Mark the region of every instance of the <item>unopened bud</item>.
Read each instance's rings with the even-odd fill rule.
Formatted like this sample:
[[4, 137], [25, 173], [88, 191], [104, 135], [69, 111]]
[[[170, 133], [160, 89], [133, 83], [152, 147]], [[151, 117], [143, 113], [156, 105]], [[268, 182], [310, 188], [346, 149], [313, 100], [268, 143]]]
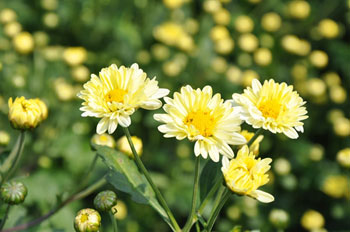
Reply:
[[107, 190], [108, 191], [103, 191], [97, 194], [97, 195], [94, 200], [94, 205], [97, 210], [102, 211], [107, 211], [111, 210], [111, 208], [117, 204], [117, 196], [113, 191]]
[[76, 231], [77, 232], [98, 232], [101, 225], [101, 217], [99, 213], [96, 210], [88, 208], [87, 209], [83, 209], [78, 212], [74, 222], [74, 227]]
[[22, 183], [20, 182], [10, 181], [12, 182], [7, 182], [4, 184], [3, 185], [0, 190], [1, 198], [4, 202], [10, 204], [10, 205], [14, 205], [21, 204], [25, 199], [27, 194], [27, 190], [26, 186]]

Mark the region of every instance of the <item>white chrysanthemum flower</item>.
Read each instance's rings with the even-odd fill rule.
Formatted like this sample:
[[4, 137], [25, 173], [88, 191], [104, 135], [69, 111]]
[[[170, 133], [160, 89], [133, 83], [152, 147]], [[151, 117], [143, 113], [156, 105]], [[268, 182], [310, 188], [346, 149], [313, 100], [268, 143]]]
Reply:
[[283, 133], [290, 138], [295, 139], [299, 137], [297, 131], [302, 132], [304, 123], [300, 121], [308, 119], [306, 108], [302, 106], [306, 103], [299, 95], [296, 91], [293, 91], [293, 86], [289, 86], [285, 83], [275, 83], [274, 80], [265, 81], [263, 85], [255, 78], [252, 82], [252, 86], [245, 89], [243, 94], [233, 94], [233, 99], [234, 105], [240, 105], [241, 115], [242, 119], [255, 128], [262, 128], [270, 131], [273, 133]]
[[234, 154], [229, 144], [234, 145], [240, 145], [246, 143], [246, 139], [238, 133], [242, 122], [239, 116], [238, 111], [231, 106], [230, 102], [223, 100], [219, 94], [212, 95], [212, 88], [209, 86], [204, 87], [203, 90], [199, 89], [194, 90], [190, 85], [181, 88], [180, 93], [175, 91], [173, 99], [168, 97], [164, 98], [166, 103], [163, 108], [167, 114], [155, 114], [154, 118], [158, 121], [166, 123], [158, 127], [160, 132], [165, 133], [164, 137], [176, 137], [176, 139], [181, 140], [187, 137], [191, 141], [196, 141], [194, 151], [196, 156], [202, 155], [203, 159], [209, 157], [215, 162], [219, 162], [219, 153], [233, 159]]
[[155, 78], [151, 79], [147, 78], [147, 74], [135, 64], [134, 64], [129, 68], [122, 66], [118, 68], [114, 63], [110, 66], [102, 69], [98, 76], [92, 74], [90, 80], [84, 85], [84, 89], [77, 96], [84, 100], [80, 109], [83, 112], [82, 115], [84, 117], [88, 116], [102, 118], [97, 125], [97, 133], [101, 134], [107, 131], [111, 135], [116, 129], [118, 124], [124, 127], [128, 127], [131, 123], [130, 115], [134, 113], [136, 109], [140, 107], [148, 110], [152, 110], [160, 108], [163, 105], [159, 99], [165, 96], [169, 93], [168, 89], [159, 88], [158, 83]]
[[247, 144], [239, 150], [236, 158], [230, 160], [225, 157], [223, 157], [221, 169], [227, 186], [231, 191], [240, 195], [246, 195], [250, 197], [254, 198], [264, 203], [268, 203], [274, 201], [274, 197], [270, 194], [264, 191], [258, 190], [259, 187], [266, 184], [269, 180], [267, 172], [270, 168], [271, 158], [266, 158], [262, 159], [260, 158], [256, 159], [253, 152], [249, 151]]

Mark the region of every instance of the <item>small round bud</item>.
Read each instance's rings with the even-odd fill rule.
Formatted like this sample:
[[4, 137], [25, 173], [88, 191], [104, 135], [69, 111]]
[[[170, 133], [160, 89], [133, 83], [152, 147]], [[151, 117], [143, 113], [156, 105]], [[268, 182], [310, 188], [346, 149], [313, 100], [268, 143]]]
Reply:
[[274, 209], [270, 212], [269, 217], [270, 222], [277, 228], [282, 229], [283, 229], [287, 227], [289, 221], [289, 217], [288, 213], [284, 210], [280, 209]]
[[15, 205], [20, 204], [25, 200], [27, 193], [28, 192], [26, 187], [23, 183], [19, 182], [11, 181], [12, 182], [7, 182], [4, 184], [3, 185], [0, 190], [1, 198], [3, 201], [11, 205]]
[[78, 212], [76, 217], [75, 218], [74, 223], [74, 227], [76, 231], [77, 232], [98, 232], [101, 225], [101, 217], [99, 213], [96, 210], [88, 208], [87, 209], [83, 209]]
[[108, 191], [103, 191], [97, 194], [97, 195], [94, 200], [94, 205], [97, 210], [102, 211], [107, 211], [111, 210], [111, 208], [117, 204], [117, 195], [112, 191], [106, 190]]

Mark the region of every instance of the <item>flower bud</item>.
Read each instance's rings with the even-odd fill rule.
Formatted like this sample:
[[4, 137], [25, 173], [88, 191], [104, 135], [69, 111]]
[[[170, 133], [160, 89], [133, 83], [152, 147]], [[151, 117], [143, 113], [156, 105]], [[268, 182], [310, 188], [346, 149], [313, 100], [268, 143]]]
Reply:
[[283, 229], [287, 227], [289, 220], [289, 216], [287, 212], [281, 209], [272, 209], [269, 215], [269, 219], [270, 221], [276, 228]]
[[344, 167], [346, 168], [350, 168], [350, 148], [346, 148], [341, 150], [337, 153], [337, 157], [336, 158], [339, 164]]
[[47, 108], [44, 102], [39, 99], [25, 99], [23, 96], [19, 98], [18, 97], [13, 101], [11, 97], [8, 102], [9, 110], [8, 117], [12, 125], [16, 129], [26, 129], [35, 128], [42, 121], [47, 118], [48, 112]]
[[10, 141], [10, 135], [5, 131], [0, 131], [0, 147], [3, 146], [7, 146]]
[[100, 135], [98, 134], [93, 135], [91, 142], [98, 145], [107, 146], [113, 148], [117, 147], [116, 146], [116, 143], [113, 137], [110, 135], [106, 133]]
[[[124, 136], [117, 141], [117, 148], [122, 152], [126, 154], [130, 157], [133, 158], [133, 155], [128, 142], [127, 138]], [[139, 138], [135, 136], [132, 136], [131, 138], [134, 145], [136, 151], [139, 156], [143, 155], [142, 154], [142, 146], [143, 148], [142, 140]]]
[[0, 190], [1, 198], [3, 201], [11, 205], [15, 205], [20, 204], [24, 201], [27, 194], [27, 189], [25, 185], [23, 183], [19, 182], [11, 181], [12, 182], [7, 182], [4, 184], [3, 185]]
[[87, 209], [83, 209], [78, 212], [74, 222], [74, 227], [76, 231], [77, 232], [98, 232], [101, 225], [101, 217], [99, 213], [96, 210], [88, 208]]
[[102, 211], [108, 211], [112, 209], [112, 207], [116, 205], [117, 203], [117, 195], [112, 191], [106, 190], [108, 191], [103, 191], [97, 194], [97, 195], [94, 199], [94, 205], [97, 210]]

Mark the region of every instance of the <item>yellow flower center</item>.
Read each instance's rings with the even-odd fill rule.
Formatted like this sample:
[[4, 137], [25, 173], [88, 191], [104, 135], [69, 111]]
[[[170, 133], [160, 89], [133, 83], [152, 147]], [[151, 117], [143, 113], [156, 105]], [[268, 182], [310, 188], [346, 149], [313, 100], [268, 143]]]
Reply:
[[105, 95], [105, 99], [107, 102], [111, 102], [115, 101], [116, 102], [123, 103], [124, 97], [127, 92], [127, 91], [117, 88], [119, 89], [115, 89], [110, 91]]
[[268, 100], [262, 101], [258, 104], [258, 108], [262, 113], [265, 118], [269, 118], [277, 119], [282, 109], [282, 105], [278, 100], [274, 99], [270, 99]]
[[107, 142], [108, 141], [108, 137], [104, 135], [101, 135], [100, 137], [100, 141], [103, 142]]
[[82, 217], [80, 219], [81, 223], [83, 223], [87, 221], [88, 221], [89, 215], [88, 214], [84, 214], [80, 216]]
[[184, 120], [185, 125], [189, 126], [193, 125], [200, 133], [203, 137], [208, 137], [212, 136], [215, 124], [215, 118], [211, 115], [209, 111], [205, 111], [200, 110], [196, 111], [190, 112]]

